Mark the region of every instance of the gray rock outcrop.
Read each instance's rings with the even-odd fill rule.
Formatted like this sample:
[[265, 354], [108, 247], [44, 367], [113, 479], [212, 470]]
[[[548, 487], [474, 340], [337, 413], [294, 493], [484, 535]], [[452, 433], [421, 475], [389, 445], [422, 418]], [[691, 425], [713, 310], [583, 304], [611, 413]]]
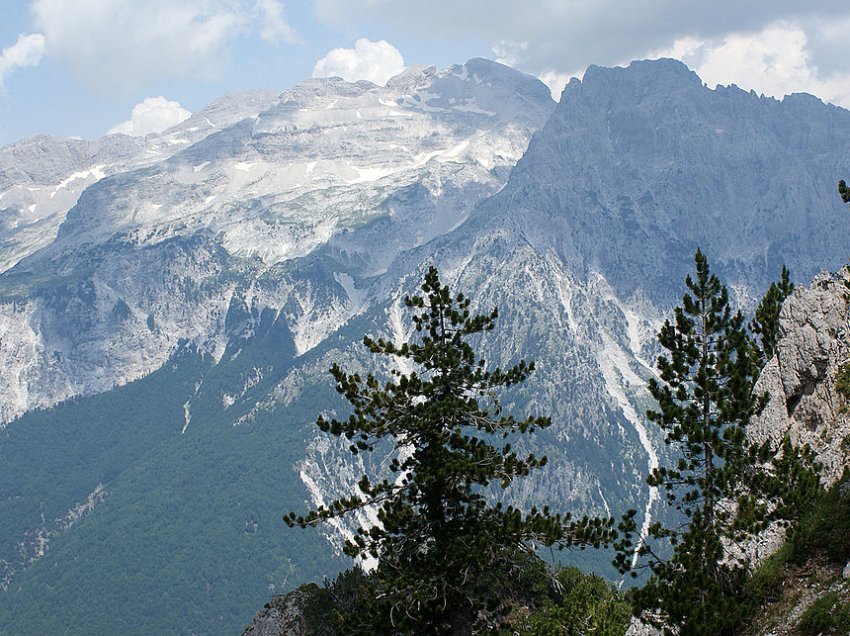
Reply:
[[306, 585], [295, 589], [284, 595], [273, 596], [263, 609], [257, 612], [252, 621], [243, 631], [242, 636], [301, 636], [306, 633], [306, 623], [303, 611], [303, 606], [310, 592], [310, 586]]
[[637, 618], [632, 618], [631, 622], [626, 632], [625, 636], [662, 636], [661, 630], [649, 624], [643, 622]]
[[756, 392], [768, 391], [770, 398], [768, 404], [749, 426], [749, 435], [757, 441], [771, 440], [778, 441], [787, 433], [795, 443], [811, 445], [823, 467], [823, 480], [827, 486], [839, 479], [847, 463], [846, 441], [850, 435], [850, 417], [846, 400], [836, 389], [836, 376], [840, 366], [850, 359], [848, 340], [846, 274], [823, 272], [817, 275], [810, 286], [796, 290], [785, 302], [780, 315], [780, 338], [775, 356], [768, 362], [756, 386]]

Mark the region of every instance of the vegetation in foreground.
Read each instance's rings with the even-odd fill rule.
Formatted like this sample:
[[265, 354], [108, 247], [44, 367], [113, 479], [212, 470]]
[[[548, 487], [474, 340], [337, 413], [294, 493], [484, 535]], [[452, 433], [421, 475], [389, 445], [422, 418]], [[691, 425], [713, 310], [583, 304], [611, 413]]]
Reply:
[[[561, 567], [554, 569], [538, 560], [529, 560], [509, 581], [499, 580], [494, 573], [485, 576], [478, 584], [496, 587], [501, 595], [499, 611], [501, 626], [487, 623], [494, 615], [485, 611], [478, 618], [477, 625], [458, 626], [458, 633], [491, 633], [509, 635], [550, 635], [579, 636], [585, 634], [605, 636], [621, 636], [625, 633], [632, 614], [631, 606], [612, 584], [598, 576], [584, 573], [574, 567]], [[356, 568], [342, 573], [321, 587], [311, 585], [304, 608], [305, 621], [310, 634], [320, 636], [360, 633], [410, 633], [395, 630], [384, 620], [391, 610], [391, 602], [380, 594], [380, 583], [375, 576]], [[428, 633], [417, 630], [413, 633]]]
[[[406, 297], [419, 340], [399, 345], [366, 337], [363, 342], [374, 354], [405, 359], [414, 372], [393, 371], [388, 382], [331, 368], [338, 390], [354, 410], [347, 420], [317, 420], [320, 430], [349, 440], [352, 454], [391, 448], [391, 477], [374, 484], [365, 474], [358, 485], [360, 492], [304, 514], [288, 513], [283, 519], [291, 526], [307, 527], [372, 506], [381, 524], [360, 528], [344, 550], [350, 557], [379, 559], [377, 568], [367, 574], [355, 567], [310, 593], [305, 613], [313, 634], [500, 633], [535, 634], [624, 634], [632, 614], [657, 625], [668, 634], [742, 634], [764, 597], [763, 574], [754, 578], [744, 553], [729, 552], [729, 546], [742, 545], [774, 521], [792, 527], [791, 538], [804, 536], [793, 527], [805, 505], [822, 496], [818, 470], [810, 450], [795, 448], [787, 438], [777, 445], [750, 443], [744, 429], [767, 399], [754, 393], [755, 379], [777, 344], [779, 307], [794, 288], [784, 267], [780, 283], [772, 285], [749, 324], [730, 308], [727, 290], [710, 270], [705, 256], [697, 249], [695, 278], [687, 277], [683, 304], [660, 330], [659, 341], [668, 353], [658, 358], [659, 375], [648, 387], [658, 407], [647, 414], [662, 430], [674, 461], [652, 470], [647, 482], [660, 489], [671, 512], [669, 524], [653, 523], [647, 537], [638, 536], [635, 511], [627, 512], [615, 531], [612, 519], [582, 517], [533, 509], [527, 513], [491, 502], [486, 493], [546, 464], [546, 457], [518, 456], [508, 440], [550, 425], [547, 417], [514, 418], [502, 414], [497, 392], [525, 380], [535, 367], [522, 362], [507, 370], [488, 370], [467, 339], [493, 330], [498, 313], [471, 316], [469, 298], [451, 293], [431, 267], [422, 286], [423, 296]], [[535, 553], [536, 546], [596, 547], [615, 545], [616, 564], [622, 573], [649, 570], [648, 582], [624, 595], [599, 578], [571, 568], [551, 569]], [[801, 624], [824, 625], [828, 615], [840, 623], [843, 614], [823, 600]]]
[[[850, 584], [843, 579], [843, 570], [850, 559], [850, 479], [846, 474], [843, 479], [816, 498], [797, 524], [789, 533], [783, 546], [755, 571], [748, 585], [750, 612], [747, 622], [749, 634], [787, 625], [792, 608], [808, 602], [806, 609], [799, 615], [795, 633], [806, 635], [826, 634], [845, 635], [850, 633]], [[812, 603], [801, 597], [805, 594], [811, 595]]]
[[760, 336], [760, 343], [749, 335], [742, 312], [732, 312], [726, 288], [711, 271], [706, 257], [698, 249], [695, 255], [695, 277], [688, 276], [682, 304], [660, 330], [658, 340], [667, 353], [658, 358], [659, 377], [649, 380], [648, 389], [658, 406], [646, 415], [663, 430], [665, 443], [673, 450], [670, 460], [651, 471], [647, 483], [659, 489], [674, 518], [672, 523], [653, 522], [646, 537], [636, 537], [634, 517], [626, 517], [620, 526], [624, 536], [618, 544], [617, 563], [623, 573], [648, 569], [652, 575], [644, 586], [633, 593], [636, 614], [670, 634], [708, 635], [737, 634], [749, 610], [745, 600], [750, 572], [746, 544], [773, 522], [792, 523], [805, 505], [820, 493], [821, 485], [812, 452], [795, 447], [787, 436], [780, 444], [750, 442], [745, 428], [768, 398], [755, 394], [755, 383], [766, 354], [775, 348], [779, 306], [792, 289], [785, 268], [780, 285], [773, 284], [755, 314], [754, 329]]
[[[547, 463], [545, 457], [518, 454], [510, 440], [550, 425], [549, 417], [532, 416], [519, 420], [502, 412], [498, 392], [525, 380], [535, 367], [522, 361], [508, 369], [488, 369], [468, 340], [494, 329], [498, 311], [472, 316], [468, 297], [451, 293], [431, 266], [422, 285], [423, 296], [406, 297], [405, 304], [412, 310], [417, 339], [400, 345], [364, 337], [364, 345], [375, 354], [403, 360], [413, 369], [407, 374], [395, 369], [383, 384], [375, 377], [347, 373], [335, 365], [331, 370], [339, 391], [351, 405], [353, 413], [345, 420], [319, 418], [317, 424], [322, 431], [349, 440], [352, 454], [391, 448], [390, 476], [374, 483], [365, 474], [358, 483], [359, 492], [302, 515], [290, 513], [283, 518], [288, 524], [307, 527], [369, 506], [377, 510], [378, 524], [360, 528], [344, 549], [350, 557], [379, 559], [377, 568], [367, 578], [375, 602], [347, 618], [344, 633], [409, 633], [450, 634], [489, 631], [514, 624], [512, 595], [518, 580], [545, 571], [535, 551], [538, 546], [577, 547], [608, 545], [614, 538], [613, 519], [581, 517], [532, 508], [529, 512], [489, 501], [488, 488], [506, 486]], [[552, 586], [560, 587], [556, 577], [552, 576]]]

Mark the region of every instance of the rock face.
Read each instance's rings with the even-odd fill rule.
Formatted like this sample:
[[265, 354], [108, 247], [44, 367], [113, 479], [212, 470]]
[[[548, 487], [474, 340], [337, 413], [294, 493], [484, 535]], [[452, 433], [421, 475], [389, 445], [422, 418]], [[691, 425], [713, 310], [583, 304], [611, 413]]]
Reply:
[[261, 610], [256, 613], [251, 623], [243, 631], [242, 636], [301, 636], [306, 633], [306, 625], [303, 613], [303, 605], [308, 592], [308, 586], [302, 586], [285, 595], [273, 596], [269, 603]]
[[[836, 273], [824, 271], [817, 274], [809, 285], [797, 287], [795, 291], [783, 304], [779, 319], [779, 337], [775, 354], [762, 371], [755, 388], [756, 393], [768, 393], [768, 404], [750, 423], [747, 430], [749, 438], [759, 443], [770, 440], [776, 447], [787, 434], [797, 446], [810, 445], [822, 467], [822, 479], [826, 487], [836, 482], [848, 465], [847, 444], [850, 434], [847, 401], [836, 391], [836, 374], [840, 365], [847, 361], [850, 348], [848, 340], [847, 270]], [[761, 563], [782, 546], [786, 531], [776, 524], [755, 537], [744, 550], [753, 564]]]
[[847, 444], [850, 439], [850, 416], [847, 400], [836, 391], [836, 374], [840, 365], [850, 360], [850, 342], [848, 338], [848, 317], [846, 273], [822, 272], [815, 277], [810, 286], [798, 288], [784, 303], [780, 316], [780, 338], [774, 358], [767, 364], [756, 386], [756, 391], [769, 393], [770, 399], [764, 410], [750, 425], [750, 435], [759, 442], [766, 439], [779, 440], [788, 433], [796, 444], [810, 444], [823, 466], [823, 479], [828, 486], [838, 480], [847, 464]]
[[[691, 266], [695, 247], [700, 247], [722, 279], [743, 297], [758, 297], [785, 263], [800, 280], [808, 281], [820, 268], [838, 268], [846, 257], [846, 234], [835, 233], [850, 220], [835, 191], [850, 145], [840, 132], [850, 123], [847, 110], [825, 105], [810, 95], [792, 95], [779, 102], [731, 86], [708, 90], [697, 75], [675, 60], [637, 61], [624, 68], [589, 67], [582, 81], [571, 80], [544, 129], [537, 134], [502, 192], [485, 203], [489, 223], [507, 225], [537, 247], [550, 247], [568, 262], [602, 273], [618, 297], [627, 297], [639, 289], [652, 290], [652, 296], [675, 304], [681, 297], [681, 281]], [[843, 156], [826, 149], [832, 144], [844, 147]], [[765, 181], [750, 178], [762, 174]]]
[[636, 618], [633, 618], [628, 628], [625, 636], [662, 636], [662, 631], [653, 626], [645, 623]]
[[[337, 79], [311, 79], [278, 95], [259, 90], [227, 96], [167, 132], [140, 141], [115, 134], [94, 143], [36, 137], [0, 150], [0, 362], [0, 383], [9, 388], [0, 397], [0, 426], [25, 412], [125, 384], [160, 368], [182, 341], [192, 341], [215, 359], [224, 352], [230, 303], [285, 312], [301, 355], [363, 308], [352, 277], [384, 271], [400, 251], [426, 242], [463, 222], [474, 205], [503, 186], [510, 170], [555, 107], [547, 88], [538, 80], [491, 61], [473, 60], [440, 71], [432, 67], [407, 70], [383, 88], [365, 81], [353, 84]], [[294, 278], [285, 268], [323, 248], [345, 262], [335, 267], [343, 282], [319, 283], [315, 270]]]

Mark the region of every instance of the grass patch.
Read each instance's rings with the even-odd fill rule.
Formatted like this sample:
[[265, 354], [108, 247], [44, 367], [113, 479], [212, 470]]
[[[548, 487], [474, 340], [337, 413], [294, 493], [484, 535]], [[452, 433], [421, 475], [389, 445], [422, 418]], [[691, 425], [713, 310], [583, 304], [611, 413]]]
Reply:
[[801, 565], [814, 556], [827, 557], [832, 564], [844, 566], [850, 558], [850, 485], [846, 476], [827, 491], [821, 495], [810, 511], [803, 515], [798, 525], [790, 534], [783, 549], [789, 562]]
[[803, 636], [816, 636], [820, 634], [850, 634], [850, 606], [842, 602], [835, 592], [831, 592], [816, 600], [805, 612], [801, 617], [798, 629]]
[[[749, 584], [748, 602], [752, 609], [751, 618], [767, 606], [781, 601], [787, 595], [788, 583], [802, 570], [815, 562], [841, 569], [850, 559], [850, 480], [846, 477], [818, 496], [812, 505], [789, 532], [784, 545], [761, 565], [753, 574]], [[801, 634], [850, 634], [850, 608], [834, 593], [829, 593], [814, 602], [802, 616], [799, 628]]]

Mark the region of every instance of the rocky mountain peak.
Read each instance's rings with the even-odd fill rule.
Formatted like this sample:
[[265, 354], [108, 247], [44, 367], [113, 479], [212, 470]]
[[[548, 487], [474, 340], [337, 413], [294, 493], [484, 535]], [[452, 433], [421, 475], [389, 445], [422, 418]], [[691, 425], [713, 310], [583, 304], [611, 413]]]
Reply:
[[588, 67], [580, 84], [587, 90], [598, 90], [601, 86], [608, 90], [613, 87], [620, 93], [647, 93], [668, 89], [684, 89], [703, 86], [704, 84], [697, 74], [681, 61], [670, 58], [632, 61], [628, 66], [605, 67], [594, 65]]
[[746, 284], [763, 290], [784, 262], [804, 280], [823, 267], [837, 267], [850, 226], [850, 218], [833, 192], [850, 150], [850, 113], [803, 97], [779, 101], [732, 88], [709, 89], [682, 63], [671, 60], [636, 62], [625, 68], [589, 69], [584, 80], [569, 83], [553, 115], [533, 139], [504, 189], [480, 208], [481, 225], [509, 226], [535, 245], [552, 247], [566, 259], [603, 273], [619, 292], [629, 296], [640, 286], [669, 291], [668, 301], [673, 302], [679, 291], [668, 282], [683, 279], [697, 245], [712, 256], [720, 274], [734, 287]]
[[[41, 139], [0, 152], [0, 167], [15, 168], [13, 187], [0, 194], [0, 240], [6, 236], [7, 273], [0, 286], [8, 296], [26, 294], [36, 305], [44, 287], [34, 281], [44, 275], [83, 286], [62, 291], [74, 294], [94, 286], [111, 299], [81, 324], [133, 332], [166, 356], [180, 338], [214, 343], [222, 334], [224, 316], [180, 317], [180, 328], [158, 310], [175, 318], [174, 308], [154, 280], [112, 282], [122, 257], [136, 261], [135, 250], [163, 250], [155, 269], [198, 280], [219, 275], [170, 261], [174, 252], [167, 244], [204, 245], [202, 262], [212, 253], [239, 261], [240, 288], [250, 287], [263, 269], [307, 256], [332, 242], [369, 272], [384, 269], [406, 245], [423, 243], [463, 222], [475, 202], [497, 190], [555, 105], [540, 81], [503, 66], [478, 60], [464, 66], [407, 72], [388, 87], [336, 78], [310, 79], [278, 95], [266, 90], [227, 94], [180, 125], [143, 140], [114, 134], [96, 142]], [[110, 386], [149, 372], [163, 360], [138, 349], [131, 363], [108, 373]], [[316, 343], [324, 331], [338, 327], [348, 308], [329, 320], [324, 315], [315, 334], [299, 342], [300, 352]], [[49, 374], [69, 372], [83, 394], [93, 386], [64, 364], [51, 364]], [[120, 298], [137, 320], [109, 321], [111, 307]], [[125, 158], [110, 160], [108, 149], [124, 144], [136, 149]], [[227, 307], [234, 282], [221, 279], [221, 303]], [[162, 331], [147, 329], [149, 314], [172, 327]], [[33, 189], [30, 174], [46, 173], [45, 186]], [[54, 350], [76, 349], [73, 339], [63, 338]], [[95, 353], [87, 368], [103, 366], [101, 353]], [[64, 387], [47, 399], [50, 404], [70, 386], [55, 377]], [[13, 401], [36, 394], [22, 388]], [[266, 300], [278, 311], [285, 300]], [[321, 312], [321, 308], [305, 301], [305, 308]], [[100, 345], [111, 338], [102, 334], [95, 339]], [[111, 281], [101, 288], [90, 279]], [[36, 338], [52, 338], [44, 328]]]

